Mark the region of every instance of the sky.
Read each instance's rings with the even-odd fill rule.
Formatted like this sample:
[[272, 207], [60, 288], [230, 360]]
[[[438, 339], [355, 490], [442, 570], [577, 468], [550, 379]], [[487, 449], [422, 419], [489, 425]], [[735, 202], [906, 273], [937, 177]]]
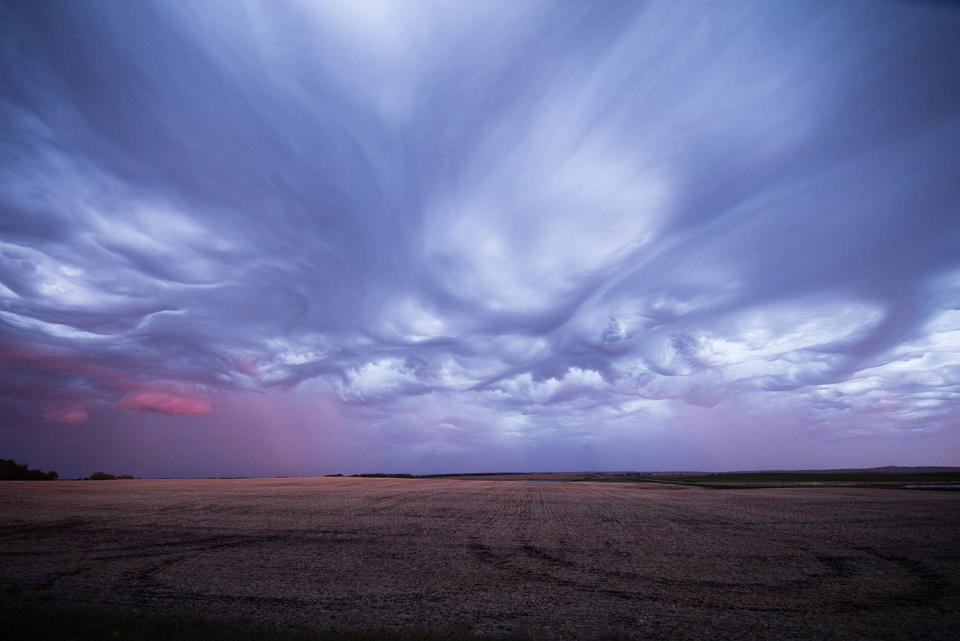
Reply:
[[0, 4], [0, 456], [73, 477], [100, 471], [145, 476], [230, 476], [384, 472], [695, 470], [960, 465], [960, 8], [939, 2], [579, 2], [426, 0], [121, 2], [33, 0]]

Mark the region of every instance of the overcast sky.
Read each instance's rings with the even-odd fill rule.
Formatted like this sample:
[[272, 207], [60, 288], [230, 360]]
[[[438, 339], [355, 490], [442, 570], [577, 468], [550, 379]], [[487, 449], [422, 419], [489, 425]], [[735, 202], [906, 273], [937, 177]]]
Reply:
[[144, 476], [609, 469], [666, 470], [960, 464], [960, 9], [936, 2], [599, 2], [351, 0], [347, 1], [45, 2], [3, 2], [0, 21], [0, 455], [74, 477], [98, 470]]

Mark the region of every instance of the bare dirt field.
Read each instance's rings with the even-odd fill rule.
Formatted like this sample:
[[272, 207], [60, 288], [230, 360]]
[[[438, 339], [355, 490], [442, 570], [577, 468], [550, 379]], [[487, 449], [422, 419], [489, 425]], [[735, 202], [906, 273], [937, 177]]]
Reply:
[[319, 478], [315, 479], [169, 480], [0, 483], [0, 598], [6, 604], [112, 608], [125, 612], [198, 616], [307, 630], [425, 629], [494, 635], [521, 632], [545, 639], [580, 639], [615, 633], [637, 639], [957, 639], [960, 622], [960, 492], [841, 488], [714, 490], [670, 485], [428, 479]]

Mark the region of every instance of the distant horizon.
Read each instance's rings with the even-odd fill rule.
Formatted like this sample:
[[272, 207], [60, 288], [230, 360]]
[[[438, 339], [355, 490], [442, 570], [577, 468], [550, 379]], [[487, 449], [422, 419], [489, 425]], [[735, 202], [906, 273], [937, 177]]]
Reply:
[[144, 476], [297, 476], [398, 468], [419, 474], [472, 469], [800, 469], [960, 463], [960, 6], [939, 3], [761, 2], [451, 2], [431, 0], [276, 3], [271, 1], [174, 3], [13, 0], [0, 7], [0, 122], [5, 130], [0, 179], [0, 452], [78, 477], [100, 470]]
[[[280, 474], [272, 475], [198, 476], [143, 476], [131, 475], [131, 478], [117, 480], [208, 480], [263, 479], [326, 478], [340, 477], [344, 478], [395, 477], [423, 478], [438, 477], [479, 476], [578, 475], [600, 474], [613, 475], [700, 475], [748, 474], [759, 473], [848, 473], [889, 471], [924, 473], [960, 472], [960, 466], [923, 465], [915, 466], [886, 465], [886, 466], [860, 468], [768, 468], [715, 470], [693, 469], [642, 469], [604, 470], [600, 469], [578, 470], [542, 470], [517, 472], [499, 471], [478, 471], [426, 473], [422, 474], [400, 471], [374, 471], [343, 473], [334, 472], [298, 475]], [[84, 476], [60, 476], [57, 480], [64, 481], [87, 480], [90, 475], [98, 472], [117, 475], [129, 472], [110, 470], [97, 470]]]

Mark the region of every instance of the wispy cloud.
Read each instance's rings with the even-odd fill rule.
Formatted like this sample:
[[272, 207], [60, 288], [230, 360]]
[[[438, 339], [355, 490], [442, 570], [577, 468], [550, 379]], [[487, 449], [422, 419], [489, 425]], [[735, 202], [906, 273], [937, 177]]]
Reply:
[[135, 412], [153, 412], [172, 415], [187, 415], [204, 414], [210, 411], [210, 405], [206, 400], [161, 392], [136, 392], [125, 396], [117, 403], [118, 407], [131, 410]]

